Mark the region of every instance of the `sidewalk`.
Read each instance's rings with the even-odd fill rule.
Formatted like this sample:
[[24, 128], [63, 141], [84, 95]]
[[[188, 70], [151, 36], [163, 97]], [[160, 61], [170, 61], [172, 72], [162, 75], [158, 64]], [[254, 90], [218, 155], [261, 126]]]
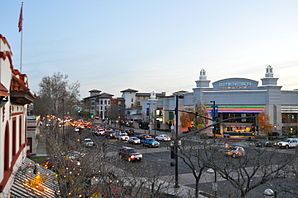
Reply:
[[36, 150], [36, 155], [34, 156], [48, 156], [46, 142], [46, 136], [44, 132], [42, 131], [41, 130], [39, 135], [38, 133], [38, 139], [39, 139]]

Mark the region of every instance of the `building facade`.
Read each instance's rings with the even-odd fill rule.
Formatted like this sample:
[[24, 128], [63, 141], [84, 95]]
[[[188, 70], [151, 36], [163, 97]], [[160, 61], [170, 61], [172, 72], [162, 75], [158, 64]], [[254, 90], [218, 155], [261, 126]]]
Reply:
[[13, 66], [11, 49], [5, 37], [0, 34], [0, 197], [10, 197], [10, 191], [14, 178], [16, 172], [26, 157], [26, 148], [27, 144], [26, 137], [26, 125], [27, 105], [33, 101], [34, 97], [29, 89], [28, 84], [27, 76], [21, 73]]
[[90, 92], [90, 96], [85, 98], [83, 98], [83, 111], [88, 112], [88, 114], [92, 116], [93, 117], [97, 117], [100, 119], [106, 119], [108, 114], [108, 112], [111, 106], [111, 100], [113, 95], [111, 94], [105, 93], [101, 93], [101, 91], [93, 89], [95, 90], [93, 90], [88, 91]]
[[[179, 109], [190, 109], [194, 110], [196, 105], [204, 105], [209, 113], [211, 112], [213, 100], [216, 105], [218, 110], [219, 121], [224, 121], [220, 126], [220, 133], [252, 133], [261, 131], [261, 127], [256, 119], [252, 118], [241, 119], [237, 119], [237, 117], [253, 117], [261, 114], [265, 114], [273, 128], [272, 130], [281, 134], [297, 134], [298, 126], [298, 90], [281, 90], [282, 86], [277, 85], [278, 78], [274, 77], [273, 68], [269, 65], [266, 69], [265, 76], [261, 80], [261, 84], [255, 80], [244, 78], [228, 78], [219, 80], [212, 83], [213, 87], [210, 87], [210, 82], [207, 78], [205, 70], [201, 70], [199, 78], [196, 82], [196, 86], [193, 90], [193, 92], [183, 93], [184, 99], [179, 100]], [[163, 110], [170, 109], [174, 109], [176, 104], [173, 96], [158, 101], [158, 108]], [[167, 124], [171, 118], [171, 112], [164, 111], [163, 120], [163, 124]], [[229, 119], [231, 118], [236, 118], [233, 120]]]
[[[125, 109], [126, 120], [131, 121], [141, 122], [145, 122], [152, 125], [151, 129], [152, 128], [155, 122], [156, 116], [155, 117], [156, 104], [155, 100], [157, 100], [166, 97], [166, 92], [156, 93], [155, 92], [149, 93], [140, 93], [136, 90], [131, 89], [127, 89], [120, 92], [122, 92], [122, 97], [125, 101], [125, 103], [126, 111]], [[154, 96], [154, 98], [152, 98], [152, 93]]]

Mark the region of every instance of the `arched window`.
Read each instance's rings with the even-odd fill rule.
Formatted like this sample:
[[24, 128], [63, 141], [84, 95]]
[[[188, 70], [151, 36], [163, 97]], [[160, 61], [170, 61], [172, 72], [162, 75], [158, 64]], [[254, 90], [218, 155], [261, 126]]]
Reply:
[[5, 143], [4, 148], [4, 171], [8, 171], [9, 169], [9, 161], [10, 147], [10, 143], [9, 138], [10, 140], [9, 133], [9, 127], [8, 122], [7, 122], [5, 130], [5, 140], [3, 141], [5, 141], [4, 145]]
[[13, 118], [13, 124], [12, 139], [12, 155], [14, 156], [16, 153], [16, 118]]

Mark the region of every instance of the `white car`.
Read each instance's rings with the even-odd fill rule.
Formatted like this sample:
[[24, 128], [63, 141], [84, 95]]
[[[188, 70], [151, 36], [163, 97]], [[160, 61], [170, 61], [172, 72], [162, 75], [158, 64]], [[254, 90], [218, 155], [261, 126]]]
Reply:
[[171, 139], [168, 135], [164, 134], [162, 134], [154, 138], [157, 140], [160, 141], [171, 141]]
[[281, 148], [293, 148], [298, 147], [298, 138], [289, 138], [285, 141], [282, 141], [278, 142], [278, 146]]
[[85, 147], [91, 147], [95, 146], [95, 143], [90, 139], [92, 138], [86, 138], [85, 137], [84, 142]]
[[130, 137], [128, 141], [128, 143], [135, 144], [140, 144], [140, 139], [136, 137]]
[[129, 136], [125, 135], [126, 134], [122, 134], [118, 136], [118, 139], [122, 141], [128, 141], [129, 140]]

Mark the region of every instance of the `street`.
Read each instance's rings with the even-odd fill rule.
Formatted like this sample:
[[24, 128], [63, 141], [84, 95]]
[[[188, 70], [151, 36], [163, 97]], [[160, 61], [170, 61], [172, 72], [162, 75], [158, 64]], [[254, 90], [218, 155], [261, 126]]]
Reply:
[[[159, 148], [148, 148], [141, 145], [135, 145], [129, 144], [125, 141], [120, 141], [116, 139], [109, 139], [103, 136], [96, 136], [89, 129], [85, 129], [81, 134], [81, 138], [91, 138], [98, 145], [105, 141], [108, 146], [108, 151], [107, 155], [111, 160], [112, 164], [127, 173], [136, 174], [136, 170], [139, 170], [138, 174], [150, 175], [174, 183], [174, 166], [170, 166], [170, 162], [173, 160], [170, 157], [170, 142], [161, 142]], [[253, 159], [254, 157], [253, 152], [261, 153], [266, 157], [270, 158], [271, 165], [277, 165], [295, 154], [295, 149], [280, 149], [271, 147], [265, 148], [258, 148], [251, 144], [244, 143], [243, 144], [249, 157]], [[195, 188], [195, 179], [191, 169], [179, 158], [179, 184], [193, 188]], [[125, 161], [119, 158], [118, 154], [118, 150], [124, 146], [135, 148], [139, 153], [143, 154], [143, 158], [141, 162], [133, 162], [133, 163]], [[234, 189], [228, 181], [217, 174], [217, 194], [221, 197], [231, 197], [232, 194], [235, 194]], [[206, 172], [206, 169], [202, 175], [199, 183], [199, 189], [210, 194], [214, 194], [214, 188], [212, 188], [214, 180], [214, 174]], [[261, 197], [263, 191], [268, 187], [268, 183], [257, 187], [248, 194], [249, 197]], [[184, 140], [182, 145], [187, 145], [186, 149], [203, 149], [202, 145], [198, 145], [198, 142], [189, 140]], [[223, 162], [222, 158], [224, 153], [217, 153], [218, 157], [213, 161], [218, 164], [224, 163]], [[223, 157], [231, 164], [235, 163], [235, 164], [239, 163], [238, 159], [234, 159], [230, 157]], [[254, 169], [254, 161], [250, 160], [246, 165], [247, 170]], [[256, 174], [253, 179], [258, 181], [258, 174]], [[236, 144], [241, 145], [242, 141]], [[191, 160], [195, 160], [194, 156]], [[291, 197], [289, 194], [287, 197]]]

